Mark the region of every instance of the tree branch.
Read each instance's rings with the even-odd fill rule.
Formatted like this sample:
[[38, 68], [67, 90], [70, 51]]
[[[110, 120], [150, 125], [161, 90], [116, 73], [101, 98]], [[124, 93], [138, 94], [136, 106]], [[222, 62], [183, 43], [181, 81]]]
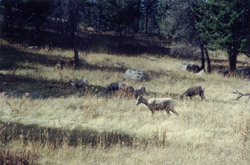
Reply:
[[233, 94], [237, 94], [238, 95], [236, 99], [237, 100], [238, 100], [244, 96], [248, 96], [249, 98], [247, 99], [250, 99], [250, 93], [246, 93], [244, 94], [236, 90], [237, 91], [233, 92]]

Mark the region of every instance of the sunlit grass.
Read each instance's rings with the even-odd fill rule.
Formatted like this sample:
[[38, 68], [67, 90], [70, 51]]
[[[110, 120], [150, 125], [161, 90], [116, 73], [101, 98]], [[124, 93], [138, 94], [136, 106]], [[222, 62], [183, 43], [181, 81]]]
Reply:
[[[101, 145], [94, 146], [70, 146], [66, 141], [63, 146], [55, 147], [49, 143], [44, 145], [39, 142], [31, 142], [24, 144], [19, 140], [11, 142], [7, 145], [1, 145], [0, 150], [8, 150], [14, 153], [21, 151], [30, 151], [35, 161], [40, 164], [248, 164], [250, 151], [249, 131], [250, 117], [250, 102], [245, 98], [235, 101], [236, 95], [231, 93], [236, 90], [249, 93], [249, 81], [233, 77], [227, 78], [216, 73], [200, 75], [178, 70], [179, 60], [167, 57], [157, 57], [155, 62], [149, 59], [150, 55], [143, 55], [135, 57], [120, 56], [104, 54], [95, 54], [80, 52], [80, 56], [92, 65], [113, 67], [117, 63], [121, 64], [127, 68], [136, 68], [150, 74], [151, 81], [137, 83], [126, 81], [126, 83], [137, 87], [143, 84], [150, 93], [145, 98], [156, 97], [173, 97], [176, 110], [180, 116], [170, 115], [163, 111], [157, 112], [153, 116], [145, 105], [135, 105], [136, 100], [132, 98], [120, 98], [116, 96], [109, 96], [105, 97], [100, 90], [101, 95], [85, 91], [85, 94], [80, 97], [77, 93], [66, 97], [62, 96], [65, 91], [74, 91], [75, 89], [65, 84], [70, 80], [86, 78], [90, 85], [105, 88], [110, 82], [123, 81], [123, 72], [112, 70], [93, 70], [86, 68], [75, 70], [70, 67], [65, 67], [61, 71], [52, 65], [48, 66], [36, 63], [19, 62], [20, 66], [28, 66], [23, 68], [17, 68], [14, 76], [22, 76], [39, 81], [54, 81], [63, 82], [63, 89], [51, 91], [47, 90], [44, 92], [54, 92], [61, 93], [60, 97], [32, 100], [28, 98], [8, 98], [2, 94], [0, 101], [0, 121], [4, 123], [18, 123], [26, 125], [35, 125], [46, 128], [60, 129], [70, 131], [79, 130], [91, 130], [100, 135], [105, 132], [114, 132], [124, 134], [139, 140], [134, 143], [132, 147], [124, 145], [116, 145], [106, 148]], [[206, 100], [202, 101], [198, 96], [192, 99], [179, 100], [179, 95], [189, 87], [201, 84], [205, 89]], [[31, 52], [40, 54], [58, 56], [58, 61], [62, 57], [69, 59], [73, 57], [72, 51], [55, 50], [48, 53], [44, 49]], [[20, 83], [16, 88], [22, 91], [31, 88], [25, 83]], [[9, 74], [11, 71], [1, 71], [1, 74]], [[165, 139], [164, 145], [159, 145], [158, 140], [162, 143]], [[28, 51], [20, 46], [20, 51]], [[140, 139], [146, 140], [141, 143]], [[41, 82], [41, 92], [43, 86]], [[38, 90], [37, 86], [33, 90]]]

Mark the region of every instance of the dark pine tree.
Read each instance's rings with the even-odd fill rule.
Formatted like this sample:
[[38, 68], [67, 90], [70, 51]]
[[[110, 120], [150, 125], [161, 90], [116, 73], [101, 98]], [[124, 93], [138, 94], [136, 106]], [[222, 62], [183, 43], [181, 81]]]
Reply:
[[197, 24], [200, 30], [201, 34], [201, 38], [208, 43], [208, 48], [213, 50], [220, 49], [227, 51], [229, 62], [229, 70], [231, 74], [236, 70], [237, 56], [240, 52], [247, 53], [249, 47], [248, 45], [250, 41], [250, 0], [222, 0], [220, 1], [210, 0], [199, 4], [203, 4], [200, 7], [204, 9], [203, 12], [198, 15], [201, 21]]

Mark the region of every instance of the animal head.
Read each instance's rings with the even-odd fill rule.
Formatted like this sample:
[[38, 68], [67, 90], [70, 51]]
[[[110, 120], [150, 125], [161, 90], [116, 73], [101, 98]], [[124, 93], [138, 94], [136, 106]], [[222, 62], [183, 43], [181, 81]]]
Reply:
[[120, 90], [121, 88], [126, 86], [124, 82], [118, 82], [118, 86]]
[[144, 98], [141, 96], [137, 98], [136, 105], [138, 105], [143, 102]]
[[183, 99], [184, 97], [183, 93], [181, 96], [180, 94], [180, 99]]
[[69, 80], [68, 83], [69, 85], [74, 86], [75, 85], [73, 81], [71, 80]]
[[146, 92], [146, 88], [144, 86], [140, 86], [139, 88], [142, 92]]
[[201, 90], [204, 92], [205, 92], [205, 88], [201, 86]]
[[82, 81], [84, 85], [88, 85], [88, 81], [87, 80], [83, 78]]
[[125, 90], [126, 86], [123, 82], [121, 85], [119, 83], [119, 89], [121, 90]]

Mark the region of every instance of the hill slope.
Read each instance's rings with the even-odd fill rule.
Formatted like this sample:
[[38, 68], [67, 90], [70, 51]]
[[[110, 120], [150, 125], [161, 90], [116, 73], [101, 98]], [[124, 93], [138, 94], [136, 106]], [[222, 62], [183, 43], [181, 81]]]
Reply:
[[[50, 52], [43, 50], [33, 51], [20, 47], [11, 47], [5, 42], [1, 47], [1, 51], [7, 56], [11, 55], [19, 60], [15, 61], [15, 68], [10, 68], [0, 71], [1, 86], [0, 90], [19, 93], [26, 92], [36, 92], [46, 97], [46, 99], [32, 100], [26, 97], [20, 98], [9, 98], [1, 94], [0, 105], [1, 139], [3, 144], [0, 148], [4, 151], [11, 151], [13, 159], [20, 157], [24, 159], [26, 155], [31, 155], [30, 159], [40, 164], [248, 164], [250, 151], [249, 131], [250, 119], [250, 102], [246, 98], [236, 101], [236, 95], [231, 93], [236, 90], [249, 93], [249, 81], [242, 79], [221, 77], [215, 73], [211, 74], [199, 75], [178, 70], [178, 64], [182, 61], [168, 57], [157, 57], [152, 62], [150, 54], [143, 54], [135, 57], [131, 56], [100, 54], [86, 54], [82, 51], [80, 55], [92, 66], [78, 70], [74, 70], [70, 67], [65, 66], [62, 70], [58, 70], [55, 65], [59, 59], [68, 62], [73, 55], [72, 51], [55, 50]], [[157, 97], [171, 97], [175, 100], [176, 110], [180, 115], [167, 115], [164, 111], [156, 112], [154, 117], [145, 105], [135, 105], [136, 100], [132, 98], [122, 98], [103, 94], [105, 87], [111, 82], [122, 80], [125, 69], [117, 69], [117, 64], [122, 65], [126, 68], [135, 68], [145, 71], [150, 77], [152, 81], [135, 83], [126, 81], [126, 83], [135, 87], [144, 85], [149, 92], [146, 98]], [[197, 97], [192, 100], [179, 100], [179, 95], [189, 87], [201, 84], [205, 89], [206, 102]], [[83, 89], [79, 91], [68, 85], [68, 80], [85, 77], [90, 85], [88, 89]], [[0, 159], [8, 156], [1, 152]]]

